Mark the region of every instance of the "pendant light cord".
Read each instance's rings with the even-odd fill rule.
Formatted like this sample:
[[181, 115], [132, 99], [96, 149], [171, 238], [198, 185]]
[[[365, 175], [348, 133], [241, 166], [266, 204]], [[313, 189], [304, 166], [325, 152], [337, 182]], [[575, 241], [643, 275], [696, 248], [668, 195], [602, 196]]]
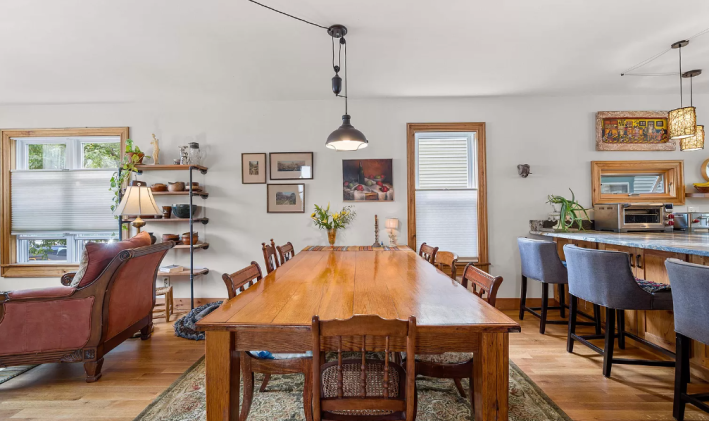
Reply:
[[348, 115], [348, 84], [347, 63], [347, 46], [346, 42], [343, 37], [342, 39], [344, 43], [344, 63], [345, 85], [345, 114]]
[[265, 8], [278, 13], [289, 17], [300, 21], [320, 28], [324, 29], [328, 29], [330, 28], [311, 22], [306, 20], [289, 14], [268, 6], [253, 0], [247, 0], [249, 1]]
[[683, 108], [683, 93], [682, 72], [682, 57], [681, 53], [682, 47], [681, 45], [678, 49], [679, 51], [679, 73], [680, 89], [681, 107], [679, 108]]
[[[672, 48], [669, 48], [629, 68], [621, 73], [621, 76], [665, 76], [674, 75], [674, 73], [629, 73], [631, 72], [641, 67], [642, 67], [655, 60], [672, 50]], [[690, 41], [696, 38], [700, 37], [709, 33], [709, 27], [692, 36], [686, 39], [686, 40]]]

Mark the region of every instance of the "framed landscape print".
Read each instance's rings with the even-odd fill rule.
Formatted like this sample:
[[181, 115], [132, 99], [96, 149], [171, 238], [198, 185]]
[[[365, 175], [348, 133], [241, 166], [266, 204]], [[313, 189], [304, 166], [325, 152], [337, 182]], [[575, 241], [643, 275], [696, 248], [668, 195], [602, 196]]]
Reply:
[[603, 151], [676, 151], [676, 141], [669, 139], [668, 131], [668, 112], [660, 111], [614, 111], [610, 112], [598, 112], [596, 116], [596, 150]]
[[242, 153], [242, 184], [265, 184], [267, 175], [267, 162], [266, 153]]
[[277, 153], [270, 153], [270, 180], [290, 180], [313, 179], [313, 152], [279, 152]]
[[394, 201], [394, 187], [393, 178], [392, 159], [365, 159], [363, 160], [343, 160], [343, 200], [360, 202], [365, 201], [371, 202]]
[[305, 201], [304, 184], [301, 183], [297, 184], [267, 184], [267, 213], [305, 213], [304, 199]]

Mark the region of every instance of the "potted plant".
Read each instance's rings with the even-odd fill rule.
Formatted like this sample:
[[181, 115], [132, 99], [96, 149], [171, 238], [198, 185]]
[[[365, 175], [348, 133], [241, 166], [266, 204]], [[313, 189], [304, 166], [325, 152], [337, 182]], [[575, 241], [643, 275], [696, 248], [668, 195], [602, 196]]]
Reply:
[[556, 211], [557, 204], [559, 208], [559, 222], [555, 228], [564, 232], [566, 232], [575, 224], [577, 225], [579, 230], [583, 230], [583, 220], [590, 220], [585, 208], [578, 203], [575, 199], [575, 195], [571, 189], [569, 189], [572, 194], [571, 200], [567, 199], [562, 196], [553, 195], [549, 195], [547, 203], [552, 204]]
[[[137, 164], [142, 164], [143, 160], [146, 156], [137, 145], [134, 145], [134, 143], [131, 139], [127, 139], [126, 142], [125, 160], [132, 163]], [[147, 158], [151, 158], [148, 155]]]
[[[110, 190], [114, 192], [113, 204], [111, 206], [111, 210], [114, 211], [120, 202], [120, 193], [129, 183], [133, 173], [139, 172], [135, 165], [139, 165], [146, 156], [140, 149], [138, 146], [134, 146], [134, 142], [130, 139], [127, 139], [125, 152], [123, 158], [123, 162], [120, 167], [121, 171], [115, 171], [110, 180]], [[127, 225], [123, 227], [127, 229]]]
[[333, 214], [330, 213], [330, 204], [325, 208], [315, 205], [315, 211], [310, 215], [316, 226], [321, 229], [326, 229], [328, 234], [328, 239], [330, 246], [334, 246], [336, 239], [336, 234], [338, 229], [343, 229], [354, 220], [356, 213], [354, 210], [353, 206], [345, 206], [340, 212]]

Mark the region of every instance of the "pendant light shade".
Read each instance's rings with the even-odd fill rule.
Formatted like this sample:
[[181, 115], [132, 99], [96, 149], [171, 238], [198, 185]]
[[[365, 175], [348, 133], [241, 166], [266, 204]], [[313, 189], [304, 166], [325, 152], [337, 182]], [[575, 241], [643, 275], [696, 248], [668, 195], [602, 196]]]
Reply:
[[342, 119], [343, 121], [342, 125], [328, 136], [326, 143], [326, 147], [339, 151], [355, 151], [364, 148], [368, 146], [368, 141], [363, 133], [353, 127], [350, 122], [350, 115], [343, 115]]
[[695, 107], [691, 106], [690, 107], [686, 107], [675, 109], [669, 112], [668, 124], [669, 126], [669, 135], [672, 140], [688, 138], [695, 135], [697, 126]]
[[705, 133], [703, 124], [696, 126], [696, 135], [680, 139], [680, 151], [693, 151], [700, 150], [704, 149]]

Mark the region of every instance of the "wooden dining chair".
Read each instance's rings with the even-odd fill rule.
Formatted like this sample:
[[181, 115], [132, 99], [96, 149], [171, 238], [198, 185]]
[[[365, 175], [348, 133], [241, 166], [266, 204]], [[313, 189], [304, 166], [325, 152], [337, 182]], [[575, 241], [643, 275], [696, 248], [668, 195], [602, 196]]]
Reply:
[[262, 248], [267, 274], [269, 274], [280, 266], [278, 258], [276, 252], [276, 247], [273, 239], [271, 239], [270, 242], [272, 244], [268, 245], [266, 243], [262, 243]]
[[[414, 421], [416, 413], [415, 359], [408, 361], [405, 369], [395, 362], [390, 361], [391, 348], [394, 344], [406, 346], [407, 355], [414, 355], [416, 343], [416, 320], [413, 315], [407, 320], [386, 320], [374, 315], [355, 315], [349, 319], [320, 321], [318, 315], [312, 318], [313, 352], [313, 413], [315, 421], [328, 420], [346, 421], [393, 420]], [[337, 351], [337, 361], [328, 362], [323, 361], [321, 354], [328, 351]], [[342, 360], [345, 351], [356, 351], [361, 353], [361, 358]], [[366, 353], [384, 350], [384, 360], [367, 358]]]
[[420, 256], [433, 265], [435, 263], [436, 255], [439, 247], [433, 247], [429, 245], [428, 246], [425, 242], [421, 244], [419, 251], [419, 256]]
[[[303, 391], [303, 404], [306, 421], [312, 421], [312, 407], [311, 403], [312, 397], [312, 358], [306, 354], [272, 354], [266, 351], [242, 351], [240, 355], [244, 386], [243, 395], [243, 402], [239, 420], [246, 421], [253, 400], [254, 378], [254, 373], [261, 373], [265, 375], [259, 391], [264, 393], [272, 374], [288, 374], [301, 373], [305, 376]], [[222, 278], [227, 287], [229, 299], [234, 298], [239, 293], [259, 282], [262, 278], [262, 273], [258, 264], [252, 261], [250, 265], [232, 274], [223, 274]], [[261, 357], [257, 355], [265, 355], [269, 357]]]
[[452, 252], [444, 251], [437, 251], [435, 255], [435, 265], [443, 272], [443, 266], [446, 266], [450, 268], [450, 276], [453, 280], [457, 280], [457, 270], [456, 266], [458, 258], [458, 255]]
[[[467, 397], [461, 381], [464, 377], [469, 379], [471, 405], [474, 405], [474, 380], [472, 376], [473, 364], [473, 353], [465, 352], [447, 352], [442, 354], [420, 354], [416, 356], [416, 374], [429, 377], [440, 378], [452, 378], [461, 397]], [[487, 273], [474, 266], [473, 263], [468, 263], [463, 271], [462, 284], [467, 290], [471, 283], [471, 292], [484, 299], [491, 305], [495, 305], [497, 292], [503, 280], [501, 276], [494, 276]]]
[[292, 258], [293, 258], [295, 253], [294, 248], [291, 242], [287, 242], [285, 245], [276, 247], [280, 260], [280, 264], [283, 265]]

